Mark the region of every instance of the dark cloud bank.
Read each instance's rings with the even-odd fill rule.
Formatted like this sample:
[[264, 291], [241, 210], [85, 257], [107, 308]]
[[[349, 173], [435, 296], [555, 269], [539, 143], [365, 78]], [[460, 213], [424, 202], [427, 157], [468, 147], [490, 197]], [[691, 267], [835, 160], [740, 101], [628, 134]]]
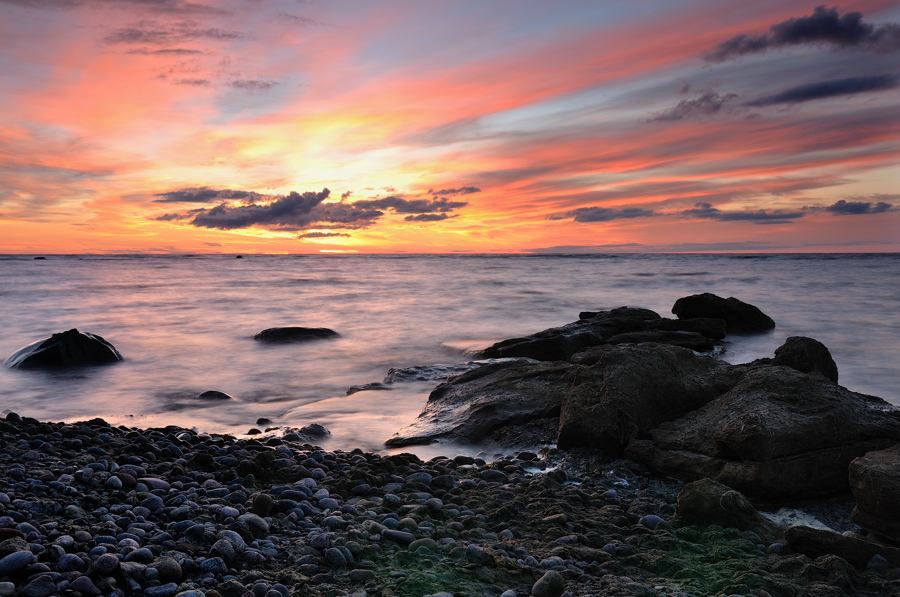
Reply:
[[900, 77], [889, 74], [882, 75], [855, 77], [825, 81], [794, 87], [777, 94], [761, 98], [748, 103], [745, 105], [756, 107], [778, 104], [786, 104], [799, 103], [826, 98], [871, 92], [883, 91], [900, 87]]
[[801, 45], [826, 44], [841, 48], [849, 48], [881, 53], [888, 53], [900, 51], [900, 25], [893, 23], [887, 23], [876, 26], [863, 22], [861, 12], [852, 12], [840, 15], [836, 8], [827, 9], [824, 5], [814, 8], [813, 15], [790, 19], [771, 26], [767, 34], [757, 36], [741, 34], [723, 42], [707, 52], [703, 56], [708, 62], [721, 62], [750, 54], [762, 53], [769, 50]]
[[[459, 195], [479, 192], [478, 187], [465, 187], [434, 192], [432, 199], [407, 199], [397, 196], [338, 203], [324, 203], [331, 193], [327, 188], [320, 192], [292, 192], [267, 203], [260, 202], [265, 196], [249, 191], [213, 189], [208, 187], [175, 190], [158, 194], [157, 203], [220, 203], [212, 208], [200, 208], [181, 213], [167, 214], [154, 218], [159, 221], [189, 220], [192, 226], [224, 230], [257, 227], [279, 230], [302, 230], [312, 228], [353, 230], [367, 227], [390, 211], [397, 214], [406, 214], [404, 220], [411, 222], [435, 222], [457, 217], [449, 213], [466, 206], [468, 202], [451, 200], [445, 195]], [[300, 234], [298, 238], [321, 238], [350, 236], [346, 233], [313, 231]], [[244, 205], [228, 205], [225, 200], [243, 200]]]
[[900, 210], [897, 206], [883, 201], [848, 201], [842, 199], [826, 207], [805, 207], [792, 211], [779, 209], [773, 210], [758, 210], [726, 211], [713, 207], [711, 203], [701, 202], [697, 203], [691, 208], [673, 212], [661, 212], [634, 207], [616, 208], [607, 208], [596, 206], [579, 208], [560, 214], [547, 215], [548, 220], [559, 220], [570, 219], [580, 223], [607, 222], [618, 220], [669, 215], [684, 219], [703, 219], [727, 222], [745, 221], [760, 224], [781, 224], [802, 218], [812, 212], [826, 212], [836, 216], [861, 215], [877, 214]]

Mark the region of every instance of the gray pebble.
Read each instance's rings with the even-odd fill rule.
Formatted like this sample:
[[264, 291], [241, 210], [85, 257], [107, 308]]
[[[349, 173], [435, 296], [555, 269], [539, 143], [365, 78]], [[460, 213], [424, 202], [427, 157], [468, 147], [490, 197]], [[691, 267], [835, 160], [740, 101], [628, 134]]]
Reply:
[[325, 550], [324, 557], [327, 565], [331, 567], [344, 567], [347, 565], [347, 561], [342, 551], [337, 548], [332, 547]]
[[22, 550], [10, 554], [0, 559], [0, 577], [5, 576], [9, 576], [21, 570], [35, 561], [35, 556], [29, 551]]

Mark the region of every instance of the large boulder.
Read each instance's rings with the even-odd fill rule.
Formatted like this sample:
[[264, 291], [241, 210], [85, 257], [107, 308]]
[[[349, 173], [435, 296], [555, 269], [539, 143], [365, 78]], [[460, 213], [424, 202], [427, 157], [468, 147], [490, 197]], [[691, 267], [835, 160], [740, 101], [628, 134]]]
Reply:
[[642, 344], [595, 352], [596, 359], [590, 367], [581, 367], [574, 371], [574, 383], [562, 401], [558, 442], [559, 449], [579, 447], [597, 448], [610, 457], [619, 457], [630, 441], [649, 436], [650, 431], [664, 422], [676, 419], [702, 406], [725, 392], [739, 380], [742, 374], [725, 363], [708, 356], [699, 356], [687, 349], [661, 344]]
[[852, 460], [870, 451], [886, 448], [900, 441], [900, 411], [882, 399], [852, 392], [815, 373], [806, 374], [785, 366], [755, 365], [746, 367], [746, 374], [733, 388], [711, 402], [675, 421], [662, 424], [652, 432], [652, 440], [637, 440], [628, 447], [626, 456], [659, 470], [694, 479], [707, 477], [746, 493], [769, 498], [830, 493], [847, 488], [847, 468]]
[[570, 384], [569, 375], [574, 365], [557, 362], [514, 362], [489, 364], [457, 376], [438, 386], [431, 394], [423, 411], [416, 420], [387, 441], [386, 445], [393, 447], [431, 443], [441, 440], [475, 443], [489, 436], [496, 428], [524, 423], [533, 419], [558, 416], [562, 398]]
[[113, 363], [123, 360], [119, 352], [108, 342], [98, 335], [78, 331], [76, 328], [64, 332], [54, 334], [50, 337], [33, 343], [20, 349], [8, 357], [4, 362], [4, 366], [16, 369], [41, 368], [57, 368], [83, 366]]
[[793, 336], [787, 338], [784, 344], [775, 350], [775, 357], [772, 362], [776, 365], [785, 365], [802, 372], [816, 371], [837, 384], [838, 380], [838, 369], [827, 347], [817, 340], [806, 337]]
[[671, 310], [679, 319], [714, 318], [725, 320], [728, 332], [760, 332], [775, 328], [775, 322], [758, 308], [733, 297], [725, 299], [711, 293], [703, 293], [678, 299]]
[[883, 450], [872, 451], [852, 461], [849, 467], [849, 484], [856, 500], [856, 506], [852, 515], [853, 521], [873, 533], [896, 542], [900, 543], [900, 443]]
[[742, 493], [709, 479], [702, 479], [685, 485], [680, 492], [677, 499], [676, 515], [679, 522], [701, 526], [713, 524], [754, 532], [762, 539], [769, 542], [774, 541], [779, 533], [778, 527], [759, 513]]
[[254, 340], [266, 343], [287, 343], [304, 342], [314, 340], [332, 338], [340, 336], [336, 331], [326, 328], [290, 327], [280, 327], [276, 328], [269, 328], [261, 331], [254, 336]]

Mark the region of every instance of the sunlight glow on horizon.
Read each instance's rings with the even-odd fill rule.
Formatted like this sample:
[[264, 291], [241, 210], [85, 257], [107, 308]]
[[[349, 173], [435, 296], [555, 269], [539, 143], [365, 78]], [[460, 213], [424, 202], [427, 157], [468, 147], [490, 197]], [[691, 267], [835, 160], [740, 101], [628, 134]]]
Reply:
[[[234, 0], [197, 4], [176, 0], [154, 9], [136, 3], [29, 6], [0, 0], [0, 106], [0, 253], [161, 252], [432, 252], [625, 251], [640, 252], [723, 251], [900, 251], [900, 71], [895, 64], [900, 48], [836, 45], [826, 40], [773, 41], [770, 49], [714, 61], [705, 54], [738, 35], [765, 36], [772, 26], [801, 18], [835, 18], [857, 10], [871, 30], [900, 21], [900, 6], [884, 0], [860, 0], [814, 15], [813, 5], [798, 0], [749, 2], [703, 0], [601, 3], [523, 1], [515, 7], [469, 2], [417, 5], [399, 0], [374, 5], [360, 0], [304, 4], [281, 0], [250, 6]], [[276, 203], [292, 194], [318, 193], [327, 188], [332, 193], [324, 200]]]

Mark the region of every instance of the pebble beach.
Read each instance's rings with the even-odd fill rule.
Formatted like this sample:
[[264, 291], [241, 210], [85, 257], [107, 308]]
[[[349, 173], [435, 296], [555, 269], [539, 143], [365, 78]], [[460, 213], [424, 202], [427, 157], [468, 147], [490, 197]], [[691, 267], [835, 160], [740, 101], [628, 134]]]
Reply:
[[[752, 532], [714, 525], [686, 525], [675, 515], [681, 482], [654, 475], [629, 460], [602, 464], [585, 452], [548, 450], [510, 454], [488, 459], [448, 455], [424, 461], [413, 455], [320, 450], [297, 429], [242, 439], [173, 427], [146, 430], [110, 425], [100, 419], [70, 424], [42, 422], [10, 413], [0, 424], [0, 596], [101, 595], [145, 595], [149, 597], [445, 596], [720, 595], [896, 595], [900, 589], [900, 571], [876, 560], [859, 570], [832, 554], [815, 558], [793, 553], [781, 542], [768, 543]], [[823, 506], [841, 524], [840, 499]]]

